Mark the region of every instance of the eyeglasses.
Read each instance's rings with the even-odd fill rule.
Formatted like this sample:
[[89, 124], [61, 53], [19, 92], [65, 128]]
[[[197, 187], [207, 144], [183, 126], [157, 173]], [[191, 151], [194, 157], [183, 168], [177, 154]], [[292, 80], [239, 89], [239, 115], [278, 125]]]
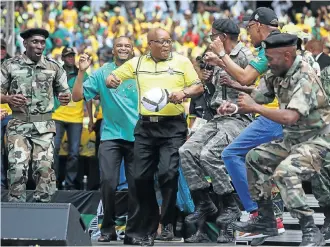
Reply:
[[210, 40], [213, 41], [215, 40], [218, 35], [225, 35], [223, 36], [227, 35], [223, 33], [215, 33], [217, 34], [213, 34], [209, 35]]
[[159, 44], [164, 46], [165, 44], [172, 45], [173, 41], [170, 39], [168, 40], [150, 40], [150, 42], [155, 42]]

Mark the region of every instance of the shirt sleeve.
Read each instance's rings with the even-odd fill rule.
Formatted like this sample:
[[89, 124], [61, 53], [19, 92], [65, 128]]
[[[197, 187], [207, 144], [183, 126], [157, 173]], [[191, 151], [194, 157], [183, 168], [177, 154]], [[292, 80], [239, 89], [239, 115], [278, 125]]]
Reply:
[[133, 65], [133, 58], [126, 62], [111, 73], [113, 74], [123, 81], [126, 80], [130, 79], [134, 79], [135, 77], [135, 69]]
[[1, 94], [7, 95], [6, 94], [8, 93], [10, 86], [10, 72], [9, 74], [7, 63], [3, 63], [1, 67]]
[[83, 93], [85, 100], [85, 101], [89, 101], [96, 97], [99, 93], [100, 92], [99, 83], [105, 83], [105, 79], [103, 73], [103, 68], [99, 68], [95, 73], [90, 76], [86, 78], [84, 76], [84, 79], [86, 79], [83, 84]]
[[70, 91], [67, 81], [67, 76], [65, 70], [61, 67], [59, 67], [59, 68], [56, 72], [54, 84], [54, 88], [55, 94], [57, 97], [59, 93], [67, 93], [71, 94]]
[[287, 109], [295, 110], [299, 112], [302, 116], [308, 116], [311, 109], [317, 107], [317, 96], [315, 92], [315, 90], [313, 90], [313, 85], [305, 78], [301, 78], [294, 89], [292, 97], [287, 106]]
[[272, 81], [272, 77], [263, 76], [260, 80], [258, 88], [256, 88], [252, 91], [251, 96], [258, 104], [266, 104], [270, 103], [274, 101], [276, 95], [275, 94], [273, 85]]
[[194, 84], [198, 84], [201, 83], [201, 82], [195, 69], [193, 65], [189, 59], [188, 58], [185, 62], [184, 69], [184, 73], [185, 87], [188, 87]]
[[260, 75], [264, 73], [268, 70], [268, 61], [264, 53], [265, 52], [259, 52], [258, 56], [251, 60], [249, 64], [250, 65], [257, 71]]
[[196, 116], [195, 107], [195, 99], [191, 99], [189, 107], [189, 116], [193, 116], [192, 117]]

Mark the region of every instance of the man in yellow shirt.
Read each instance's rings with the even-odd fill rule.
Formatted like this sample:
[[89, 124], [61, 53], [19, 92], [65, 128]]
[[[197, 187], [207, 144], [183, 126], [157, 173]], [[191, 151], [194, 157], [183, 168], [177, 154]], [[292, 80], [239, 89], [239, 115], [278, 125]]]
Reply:
[[[52, 115], [52, 119], [55, 120], [56, 127], [55, 146], [55, 156], [54, 163], [57, 180], [59, 182], [59, 153], [62, 140], [64, 134], [66, 131], [68, 138], [68, 153], [67, 162], [65, 166], [65, 181], [66, 189], [76, 189], [75, 185], [78, 172], [78, 163], [80, 142], [83, 124], [84, 110], [84, 101], [75, 102], [71, 101], [67, 106], [59, 106], [59, 102], [55, 99], [54, 113]], [[78, 73], [78, 69], [75, 65], [75, 51], [71, 48], [64, 48], [62, 52], [62, 59], [64, 63], [63, 68], [65, 69], [67, 76], [67, 81], [70, 88], [72, 90], [76, 77]], [[86, 80], [87, 75], [86, 73], [85, 78]]]
[[[149, 30], [148, 37], [148, 44], [150, 52], [146, 55], [133, 58], [114, 71], [107, 78], [106, 83], [108, 88], [115, 88], [124, 80], [135, 78], [139, 89], [139, 102], [141, 101], [141, 96], [151, 89], [159, 87], [170, 91], [169, 102], [163, 109], [157, 112], [150, 112], [139, 103], [139, 119], [134, 131], [135, 141], [134, 149], [135, 171], [134, 175], [137, 193], [138, 214], [141, 218], [140, 231], [135, 234], [143, 240], [144, 244], [150, 246], [154, 244], [154, 235], [157, 231], [159, 220], [162, 225], [162, 235], [169, 240], [173, 238], [173, 226], [175, 214], [176, 195], [178, 188], [179, 148], [185, 142], [187, 133], [187, 125], [184, 115], [184, 107], [182, 101], [187, 98], [203, 93], [203, 87], [193, 66], [189, 59], [178, 54], [172, 52], [172, 41], [168, 32], [160, 28]], [[158, 180], [163, 199], [160, 218], [154, 187], [154, 175], [158, 169]]]

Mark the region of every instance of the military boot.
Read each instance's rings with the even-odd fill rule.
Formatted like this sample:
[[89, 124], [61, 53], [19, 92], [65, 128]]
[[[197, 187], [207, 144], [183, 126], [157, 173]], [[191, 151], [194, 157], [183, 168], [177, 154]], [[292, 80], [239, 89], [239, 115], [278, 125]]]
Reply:
[[258, 201], [259, 208], [258, 213], [259, 214], [255, 217], [250, 218], [247, 222], [236, 222], [232, 223], [234, 230], [237, 230], [241, 232], [258, 233], [269, 236], [274, 236], [278, 235], [277, 222], [275, 217], [271, 200], [260, 200], [262, 201]]
[[197, 232], [190, 237], [184, 240], [185, 243], [210, 243], [211, 241], [207, 234], [199, 230]]
[[231, 225], [227, 225], [220, 229], [219, 235], [217, 239], [217, 243], [229, 243], [234, 242], [235, 237], [234, 236], [234, 232]]
[[300, 245], [301, 246], [324, 246], [325, 242], [324, 238], [319, 229], [315, 224], [314, 221], [313, 216], [303, 216], [300, 220], [299, 218], [299, 223], [301, 227], [303, 235], [302, 236], [302, 241]]
[[199, 222], [205, 221], [207, 217], [215, 214], [219, 211], [211, 199], [209, 195], [209, 194], [208, 190], [196, 190], [198, 191], [193, 191], [192, 194], [193, 200], [195, 204], [195, 212], [189, 215], [185, 218], [185, 222], [189, 224], [193, 224]]
[[325, 218], [324, 220], [324, 224], [321, 229], [322, 230], [320, 230], [323, 235], [324, 235], [324, 239], [326, 240], [330, 239], [330, 207], [323, 207], [322, 209], [324, 213]]
[[225, 224], [229, 224], [239, 219], [241, 215], [241, 212], [235, 200], [233, 193], [229, 193], [229, 194], [224, 195], [223, 194], [222, 199], [224, 210], [217, 218], [216, 221], [217, 225]]

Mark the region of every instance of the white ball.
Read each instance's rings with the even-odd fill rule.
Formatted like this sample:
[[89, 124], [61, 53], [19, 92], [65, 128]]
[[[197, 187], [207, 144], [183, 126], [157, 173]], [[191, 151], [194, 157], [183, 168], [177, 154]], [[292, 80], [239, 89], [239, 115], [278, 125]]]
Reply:
[[144, 107], [149, 111], [153, 112], [157, 112], [161, 110], [167, 105], [168, 101], [168, 96], [169, 94], [167, 90], [165, 89], [157, 88], [153, 88], [145, 93], [142, 97], [141, 102]]

